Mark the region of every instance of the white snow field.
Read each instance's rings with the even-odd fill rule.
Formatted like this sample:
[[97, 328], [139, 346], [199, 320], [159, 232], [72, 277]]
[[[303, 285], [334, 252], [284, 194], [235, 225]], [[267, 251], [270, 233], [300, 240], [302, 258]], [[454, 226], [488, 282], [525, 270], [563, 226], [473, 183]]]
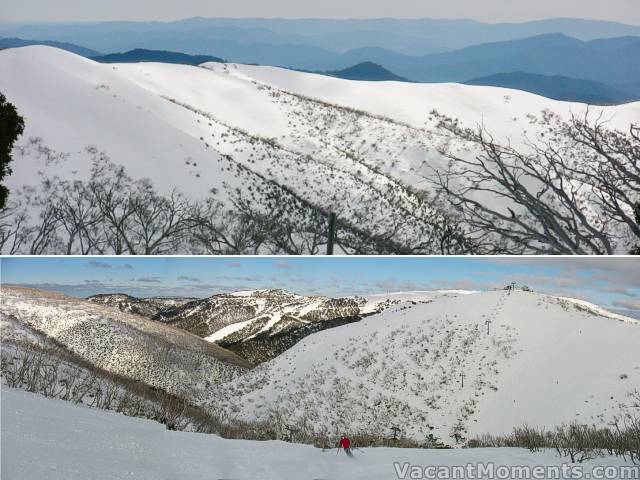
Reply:
[[364, 303], [360, 309], [360, 314], [377, 313], [392, 305], [403, 302], [418, 302], [422, 303], [430, 301], [440, 296], [454, 296], [478, 293], [480, 291], [462, 290], [430, 290], [426, 291], [391, 292], [380, 294], [371, 294], [364, 297]]
[[343, 430], [364, 432], [390, 432], [391, 425], [400, 426], [405, 434], [413, 438], [425, 438], [431, 434], [448, 444], [456, 444], [455, 432], [465, 438], [484, 433], [506, 433], [523, 424], [551, 427], [570, 422], [603, 424], [619, 413], [633, 390], [640, 388], [640, 357], [636, 354], [640, 339], [640, 322], [608, 312], [598, 307], [557, 297], [518, 290], [511, 293], [500, 291], [434, 297], [430, 303], [402, 302], [358, 322], [326, 330], [310, 335], [276, 358], [225, 384], [223, 399], [218, 400], [233, 415], [249, 419], [287, 418], [290, 423], [321, 432], [336, 434]]
[[[417, 466], [464, 466], [468, 463], [493, 463], [497, 466], [532, 467], [537, 466], [560, 467], [564, 461], [552, 452], [531, 453], [522, 449], [473, 449], [433, 450], [370, 448], [355, 452], [355, 458], [349, 459], [333, 450], [324, 452], [314, 447], [277, 441], [264, 442], [221, 439], [217, 436], [169, 431], [157, 423], [101, 410], [96, 410], [4, 387], [1, 393], [2, 406], [1, 453], [1, 475], [3, 480], [122, 480], [126, 479], [147, 480], [280, 480], [284, 479], [299, 480], [324, 479], [329, 480], [389, 480], [398, 478], [393, 462], [398, 462], [401, 469], [405, 462]], [[596, 466], [620, 467], [619, 475], [606, 478], [623, 478], [638, 467], [624, 464], [620, 458], [600, 458], [583, 463], [584, 472], [591, 473]], [[499, 478], [522, 478], [511, 476]]]
[[[229, 202], [229, 195], [242, 195], [262, 206], [268, 188], [278, 188], [321, 208], [338, 210], [340, 217], [380, 234], [394, 230], [394, 216], [411, 220], [398, 231], [398, 237], [423, 238], [432, 226], [421, 226], [432, 207], [424, 199], [430, 188], [423, 177], [445, 164], [436, 147], [451, 140], [436, 129], [432, 111], [458, 118], [464, 125], [473, 126], [482, 122], [498, 137], [509, 137], [515, 145], [541, 127], [530, 117], [548, 109], [564, 117], [585, 111], [586, 105], [555, 101], [521, 91], [454, 84], [423, 84], [352, 81], [270, 67], [209, 63], [199, 66], [150, 63], [127, 64], [100, 64], [53, 47], [35, 46], [0, 51], [0, 90], [25, 118], [26, 128], [15, 149], [16, 159], [8, 185], [14, 192], [26, 185], [38, 185], [40, 176], [58, 176], [68, 180], [86, 177], [96, 152], [104, 152], [114, 164], [123, 165], [134, 179], [149, 177], [162, 193], [174, 188], [195, 198], [205, 197], [213, 190], [220, 201]], [[640, 117], [640, 102], [600, 108], [610, 127], [625, 130]]]

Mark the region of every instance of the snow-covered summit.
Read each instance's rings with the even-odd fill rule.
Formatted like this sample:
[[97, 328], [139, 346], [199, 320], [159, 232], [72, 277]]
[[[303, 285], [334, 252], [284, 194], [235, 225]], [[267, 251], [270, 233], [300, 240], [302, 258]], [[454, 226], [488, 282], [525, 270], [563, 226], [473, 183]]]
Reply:
[[243, 418], [267, 419], [276, 412], [297, 424], [337, 433], [341, 428], [353, 431], [386, 431], [391, 424], [400, 425], [406, 435], [425, 438], [431, 435], [450, 444], [457, 434], [463, 437], [487, 432], [504, 433], [523, 423], [541, 426], [553, 426], [574, 420], [598, 423], [609, 421], [629, 392], [640, 385], [640, 362], [635, 352], [640, 340], [640, 325], [636, 322], [624, 322], [603, 310], [588, 309], [558, 297], [519, 290], [511, 292], [505, 290], [463, 295], [442, 295], [425, 303], [410, 301], [395, 304], [381, 313], [369, 316], [358, 322], [318, 332], [305, 338], [283, 354], [224, 386], [226, 393], [221, 400], [226, 409]]

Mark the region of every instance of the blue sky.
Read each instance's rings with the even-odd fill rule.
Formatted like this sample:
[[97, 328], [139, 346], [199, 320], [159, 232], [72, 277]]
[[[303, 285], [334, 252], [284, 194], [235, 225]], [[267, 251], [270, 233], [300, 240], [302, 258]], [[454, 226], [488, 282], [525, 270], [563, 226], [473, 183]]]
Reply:
[[232, 2], [217, 0], [183, 0], [179, 2], [164, 0], [111, 0], [107, 1], [75, 0], [3, 0], [0, 19], [9, 20], [43, 21], [96, 20], [168, 20], [192, 16], [227, 17], [340, 18], [364, 18], [381, 17], [414, 18], [426, 17], [439, 18], [472, 18], [490, 22], [503, 21], [521, 21], [554, 17], [572, 17], [614, 20], [632, 23], [640, 21], [640, 8], [637, 0], [538, 0], [534, 1], [516, 0], [396, 0], [392, 2], [384, 0], [325, 0], [320, 2], [312, 0], [236, 0]]
[[618, 310], [630, 309], [634, 315], [640, 315], [640, 259], [603, 257], [595, 258], [563, 257], [515, 258], [430, 257], [139, 257], [5, 257], [0, 260], [2, 283], [28, 285], [83, 297], [97, 293], [122, 292], [137, 296], [207, 296], [217, 293], [249, 289], [282, 288], [302, 294], [318, 294], [337, 296], [408, 290], [447, 289], [489, 289], [502, 286], [511, 281], [528, 285], [538, 291], [578, 297]]

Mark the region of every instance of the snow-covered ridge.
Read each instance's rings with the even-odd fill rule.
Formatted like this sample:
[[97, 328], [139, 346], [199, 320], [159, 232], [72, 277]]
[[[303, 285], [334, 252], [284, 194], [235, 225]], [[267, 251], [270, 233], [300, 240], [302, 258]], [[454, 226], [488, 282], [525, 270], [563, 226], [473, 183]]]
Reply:
[[301, 338], [313, 332], [339, 324], [359, 320], [360, 316], [360, 303], [354, 298], [332, 298], [321, 296], [304, 296], [277, 289], [226, 294], [217, 294], [205, 299], [196, 300], [162, 310], [150, 318], [152, 318], [198, 335], [206, 340], [230, 349], [254, 364], [273, 358], [292, 345]]
[[348, 298], [331, 298], [323, 296], [305, 296], [279, 289], [262, 289], [257, 290], [218, 294], [202, 299], [190, 299], [166, 301], [162, 299], [141, 299], [119, 295], [97, 295], [90, 297], [89, 301], [107, 304], [127, 312], [131, 311], [177, 327], [195, 334], [211, 342], [224, 341], [228, 343], [248, 340], [257, 336], [269, 336], [281, 333], [284, 328], [291, 329], [293, 325], [302, 325], [340, 318], [356, 317], [360, 312], [360, 304], [365, 300]]
[[[320, 328], [308, 330], [307, 335], [324, 328], [321, 323], [343, 319], [349, 321], [359, 320], [363, 316], [374, 314], [404, 302], [426, 303], [438, 298], [478, 294], [482, 292], [470, 290], [445, 290], [393, 292], [332, 299], [324, 296], [305, 296], [279, 289], [260, 289], [213, 295], [205, 299], [140, 299], [122, 294], [98, 295], [90, 297], [90, 301], [112, 305], [123, 311], [135, 313], [176, 326], [199, 336], [210, 342], [218, 343], [226, 347], [243, 343], [244, 354], [251, 348], [246, 344], [252, 340], [285, 335], [293, 331], [302, 338], [301, 328], [317, 323]], [[575, 300], [570, 303], [595, 314], [623, 321], [635, 322], [637, 321], [608, 311], [593, 304]], [[276, 348], [266, 359], [281, 354], [281, 349]], [[558, 298], [558, 302], [567, 301], [571, 299]], [[337, 325], [327, 325], [328, 329]]]
[[194, 298], [169, 298], [163, 297], [141, 298], [134, 297], [130, 295], [122, 293], [116, 293], [112, 294], [98, 294], [88, 297], [87, 300], [91, 302], [117, 306], [123, 312], [133, 313], [148, 317], [152, 317], [167, 308], [175, 307], [183, 304], [187, 302], [195, 300]]
[[106, 371], [146, 383], [197, 403], [204, 401], [219, 384], [241, 374], [248, 365], [244, 360], [231, 352], [182, 330], [136, 315], [121, 312], [111, 307], [55, 293], [25, 288], [3, 286], [0, 293], [0, 314], [12, 317], [18, 322], [55, 340], [61, 345], [86, 361]]
[[[359, 320], [363, 316], [379, 312], [403, 301], [428, 302], [437, 297], [473, 293], [468, 291], [450, 290], [405, 292], [352, 297], [334, 298], [323, 296], [305, 296], [279, 289], [262, 289], [213, 295], [209, 298], [178, 301], [172, 306], [156, 299], [140, 299], [119, 295], [97, 295], [89, 298], [90, 301], [109, 304], [123, 311], [137, 313], [193, 333], [210, 342], [214, 342], [231, 349], [254, 362], [273, 358], [305, 336], [320, 330]], [[259, 354], [254, 351], [254, 347], [263, 351]]]
[[583, 309], [594, 314], [625, 322], [640, 324], [640, 320], [609, 311], [600, 306], [584, 300], [568, 297], [557, 297], [559, 301], [567, 302], [574, 305], [574, 308]]
[[[38, 182], [40, 175], [58, 175], [70, 180], [86, 178], [91, 162], [85, 147], [92, 146], [126, 169], [133, 178], [149, 177], [162, 193], [175, 188], [197, 199], [209, 196], [212, 189], [223, 204], [230, 205], [230, 196], [240, 194], [258, 204], [264, 204], [266, 192], [273, 187], [296, 195], [318, 208], [336, 207], [341, 218], [380, 235], [393, 229], [394, 217], [407, 220], [398, 233], [403, 238], [428, 238], [431, 227], [425, 219], [433, 207], [414, 191], [428, 189], [422, 177], [445, 164], [436, 147], [450, 140], [435, 128], [437, 122], [428, 114], [435, 109], [470, 126], [483, 121], [497, 137], [508, 137], [516, 144], [540, 127], [529, 117], [547, 109], [563, 116], [584, 111], [585, 105], [554, 101], [524, 92], [453, 84], [429, 84], [357, 82], [277, 68], [227, 64], [206, 64], [200, 67], [152, 63], [128, 64], [100, 64], [54, 48], [37, 46], [0, 51], [0, 68], [0, 89], [25, 118], [26, 130], [16, 146], [16, 161], [7, 185], [14, 191]], [[626, 131], [630, 123], [640, 117], [640, 102], [602, 109], [610, 127]]]
[[455, 433], [465, 437], [486, 432], [504, 433], [523, 423], [541, 426], [552, 426], [575, 420], [587, 423], [606, 423], [615, 415], [629, 392], [640, 385], [640, 362], [635, 352], [640, 340], [640, 326], [635, 322], [623, 322], [601, 310], [589, 310], [548, 295], [516, 290], [486, 292], [467, 295], [442, 295], [425, 303], [410, 301], [395, 304], [380, 313], [369, 316], [358, 322], [322, 331], [306, 337], [283, 354], [225, 385], [222, 397], [214, 402], [242, 418], [267, 419], [276, 412], [298, 425], [336, 433], [343, 429], [354, 431], [387, 431], [392, 423], [400, 426], [407, 435], [422, 438], [432, 435], [446, 443], [455, 443]]
[[445, 289], [441, 290], [419, 291], [392, 292], [377, 294], [369, 294], [364, 297], [364, 303], [361, 307], [360, 313], [367, 314], [379, 312], [392, 305], [402, 302], [412, 301], [413, 302], [426, 302], [431, 300], [440, 296], [448, 296], [463, 295], [479, 293], [479, 291], [463, 290], [452, 290]]

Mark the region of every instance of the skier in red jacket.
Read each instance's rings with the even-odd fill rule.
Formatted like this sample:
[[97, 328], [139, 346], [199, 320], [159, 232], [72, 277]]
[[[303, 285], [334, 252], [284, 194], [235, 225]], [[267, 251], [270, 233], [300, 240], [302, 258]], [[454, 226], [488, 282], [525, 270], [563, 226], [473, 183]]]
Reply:
[[342, 435], [340, 438], [339, 443], [339, 448], [343, 448], [347, 456], [351, 457], [353, 455], [350, 448], [350, 440], [346, 435]]

